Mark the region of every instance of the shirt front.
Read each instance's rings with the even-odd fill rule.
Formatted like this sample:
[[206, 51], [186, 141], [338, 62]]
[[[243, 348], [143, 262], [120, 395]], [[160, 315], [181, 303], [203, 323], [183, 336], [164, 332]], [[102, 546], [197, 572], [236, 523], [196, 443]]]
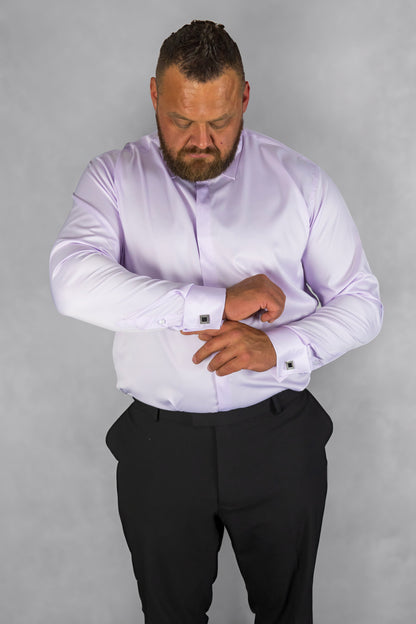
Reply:
[[[252, 405], [287, 388], [301, 390], [307, 386], [312, 370], [371, 340], [380, 330], [382, 313], [377, 281], [371, 273], [354, 223], [336, 186], [318, 166], [279, 142], [244, 129], [235, 158], [227, 170], [215, 179], [192, 183], [173, 175], [164, 162], [156, 133], [92, 160], [75, 190], [73, 208], [51, 253], [51, 285], [56, 304], [61, 313], [116, 331], [113, 352], [118, 388], [146, 403], [168, 410], [214, 412]], [[243, 322], [266, 332], [276, 350], [277, 365], [264, 373], [243, 370], [221, 378], [207, 370], [208, 360], [195, 366], [191, 358], [202, 344], [197, 336], [184, 336], [180, 332], [221, 327], [226, 288], [260, 272], [267, 275], [287, 295], [284, 313], [273, 323], [262, 323], [257, 314]]]

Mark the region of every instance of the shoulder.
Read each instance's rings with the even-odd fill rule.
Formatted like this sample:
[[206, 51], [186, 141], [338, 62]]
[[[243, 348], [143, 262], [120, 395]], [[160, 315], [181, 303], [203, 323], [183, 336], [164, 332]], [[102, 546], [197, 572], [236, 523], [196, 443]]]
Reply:
[[263, 134], [248, 129], [244, 131], [244, 148], [247, 149], [248, 154], [255, 151], [259, 152], [270, 165], [278, 165], [294, 173], [316, 175], [320, 170], [319, 166], [308, 158], [278, 140]]
[[74, 197], [86, 199], [99, 196], [107, 198], [113, 205], [117, 206], [123, 189], [128, 189], [148, 175], [150, 170], [155, 170], [154, 163], [161, 160], [159, 144], [157, 134], [144, 136], [137, 141], [130, 142], [120, 149], [113, 149], [102, 153], [90, 160], [83, 172], [74, 191]]
[[99, 170], [103, 169], [113, 173], [116, 171], [119, 166], [134, 159], [140, 159], [149, 154], [154, 154], [159, 153], [159, 141], [156, 133], [152, 133], [144, 136], [137, 140], [126, 143], [122, 148], [110, 150], [100, 154], [92, 159], [88, 166]]
[[160, 147], [157, 133], [153, 133], [145, 136], [136, 141], [132, 141], [125, 144], [122, 148], [109, 150], [98, 155], [91, 159], [83, 174], [82, 178], [94, 179], [98, 183], [102, 183], [106, 186], [111, 185], [117, 185], [117, 181], [124, 178], [133, 167], [136, 173], [140, 167], [144, 169], [149, 161], [160, 160]]
[[280, 141], [263, 134], [247, 129], [244, 133], [244, 151], [251, 166], [255, 166], [259, 173], [263, 172], [268, 180], [274, 179], [282, 183], [293, 185], [301, 192], [307, 202], [312, 201], [322, 178], [323, 172], [319, 166], [308, 158]]
[[340, 214], [349, 213], [344, 199], [336, 184], [326, 171], [308, 158], [282, 143], [274, 139], [256, 132], [247, 131], [247, 149], [259, 150], [257, 155], [264, 168], [269, 168], [269, 172], [275, 173], [280, 183], [285, 180], [294, 185], [301, 192], [309, 211], [311, 223], [321, 214], [330, 215], [338, 219]]

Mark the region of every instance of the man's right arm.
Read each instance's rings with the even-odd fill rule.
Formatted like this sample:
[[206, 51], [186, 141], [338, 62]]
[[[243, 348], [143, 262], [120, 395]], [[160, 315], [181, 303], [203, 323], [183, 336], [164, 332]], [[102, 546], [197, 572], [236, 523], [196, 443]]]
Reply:
[[126, 269], [121, 262], [124, 244], [123, 230], [119, 215], [114, 180], [114, 169], [118, 153], [110, 152], [93, 160], [82, 175], [73, 197], [73, 207], [53, 247], [50, 258], [50, 276], [52, 293], [58, 312], [115, 331], [135, 331], [166, 328], [195, 330], [203, 328], [212, 329], [221, 327], [225, 298], [225, 288], [207, 288], [189, 283], [154, 279], [145, 275], [138, 275]]
[[278, 303], [272, 303], [273, 295], [270, 291], [271, 282], [263, 276], [254, 276], [229, 289], [201, 286], [190, 283], [161, 280], [130, 272], [120, 262], [123, 253], [124, 237], [117, 206], [113, 172], [117, 153], [111, 152], [94, 160], [85, 171], [74, 194], [73, 208], [52, 250], [50, 261], [51, 288], [57, 308], [61, 313], [114, 331], [137, 331], [168, 328], [186, 331], [196, 331], [206, 329], [220, 329], [223, 318], [240, 320], [267, 306], [274, 311]]

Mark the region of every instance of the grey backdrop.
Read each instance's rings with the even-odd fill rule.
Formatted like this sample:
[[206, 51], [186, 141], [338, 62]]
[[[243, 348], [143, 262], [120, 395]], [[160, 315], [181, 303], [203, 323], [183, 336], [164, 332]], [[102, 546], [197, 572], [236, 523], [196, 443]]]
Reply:
[[[116, 391], [111, 358], [112, 333], [58, 315], [52, 304], [48, 282], [48, 253], [71, 204], [71, 193], [84, 166], [95, 155], [152, 131], [155, 124], [147, 87], [162, 39], [194, 17], [222, 21], [240, 46], [253, 92], [245, 124], [281, 140], [319, 163], [338, 182], [359, 227], [372, 268], [380, 279], [386, 314], [383, 332], [372, 344], [351, 353], [314, 374], [311, 388], [332, 415], [336, 429], [329, 446], [330, 488], [316, 574], [315, 607], [317, 624], [411, 624], [416, 611], [415, 586], [415, 452], [414, 393], [415, 311], [414, 258], [416, 178], [415, 174], [416, 4], [413, 0], [348, 0], [210, 1], [136, 0], [3, 0], [1, 9], [2, 147], [1, 344], [1, 538], [0, 621], [12, 624], [124, 624], [142, 622], [129, 557], [119, 525], [114, 484], [114, 461], [104, 445], [105, 431], [129, 401]], [[211, 614], [213, 624], [246, 624], [252, 621], [244, 589], [228, 540], [224, 540]]]

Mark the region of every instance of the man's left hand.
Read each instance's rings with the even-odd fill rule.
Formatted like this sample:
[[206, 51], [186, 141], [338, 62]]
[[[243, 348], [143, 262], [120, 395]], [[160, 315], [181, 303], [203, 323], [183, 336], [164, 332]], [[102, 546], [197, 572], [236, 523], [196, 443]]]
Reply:
[[220, 376], [224, 376], [245, 369], [260, 372], [266, 371], [276, 365], [276, 352], [266, 333], [240, 322], [232, 321], [225, 321], [219, 330], [208, 330], [197, 332], [181, 332], [185, 335], [197, 334], [205, 343], [193, 356], [193, 362], [197, 365], [208, 357], [216, 353], [208, 365], [208, 370]]

